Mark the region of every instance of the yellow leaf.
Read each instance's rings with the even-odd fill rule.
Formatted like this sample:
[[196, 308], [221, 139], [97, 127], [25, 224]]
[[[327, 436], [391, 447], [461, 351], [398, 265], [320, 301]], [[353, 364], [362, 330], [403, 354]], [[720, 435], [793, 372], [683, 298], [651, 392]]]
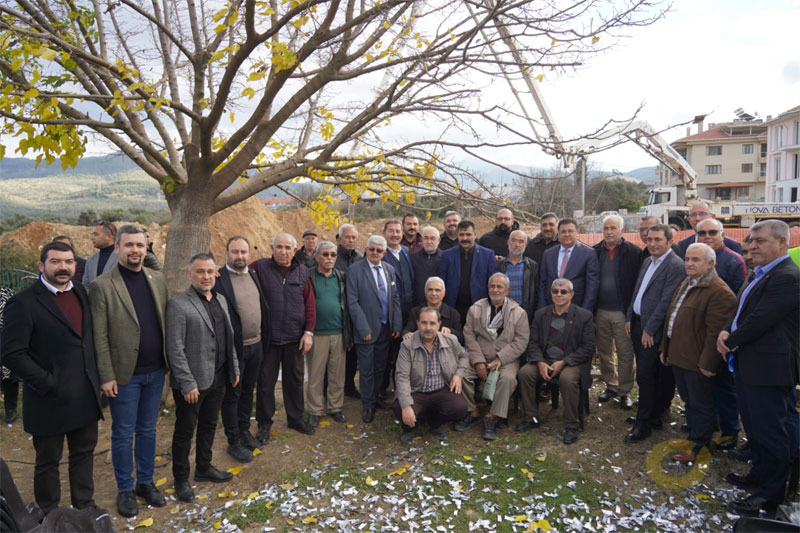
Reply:
[[152, 517], [151, 517], [144, 520], [143, 520], [136, 525], [135, 528], [144, 527], [149, 527], [153, 525], [154, 521]]
[[[257, 71], [250, 73], [247, 79], [249, 81], [256, 81], [261, 79], [265, 77], [266, 73], [265, 70], [259, 70], [261, 71]], [[244, 95], [244, 90], [243, 93]]]
[[463, 459], [468, 460], [466, 461], [471, 461], [473, 458], [474, 457], [465, 455], [464, 457], [463, 455]]
[[328, 427], [331, 425], [330, 421], [326, 420], [324, 420], [319, 423], [319, 427]]
[[233, 112], [231, 112], [229, 116], [230, 122], [233, 123], [235, 118], [235, 113]]
[[597, 44], [595, 43], [599, 42], [600, 38], [599, 36], [594, 36], [592, 40], [592, 44]]
[[235, 496], [235, 494], [234, 493], [229, 491], [230, 492], [222, 492], [218, 493], [218, 497], [221, 498], [230, 498]]
[[699, 500], [706, 500], [710, 499], [710, 496], [706, 494], [697, 494], [696, 497]]
[[551, 42], [551, 46], [554, 46], [557, 42], [557, 41], [554, 37]]
[[540, 452], [536, 454], [535, 457], [538, 461], [545, 461], [547, 456], [548, 455], [544, 452]]
[[537, 81], [541, 83], [543, 81], [544, 75], [542, 74], [538, 74], [540, 75], [535, 76], [535, 78]]
[[27, 99], [30, 98], [34, 98], [38, 96], [39, 92], [36, 88], [32, 88], [28, 90], [23, 94], [23, 98]]
[[535, 521], [530, 524], [528, 531], [536, 531], [540, 530], [546, 532], [552, 531], [551, 527], [549, 523], [546, 519], [542, 519], [537, 522]]
[[252, 99], [255, 95], [255, 90], [249, 87], [246, 88], [242, 90], [242, 96], [246, 96], [249, 98], [247, 99]]
[[243, 467], [235, 467], [227, 470], [228, 473], [230, 473], [235, 476], [236, 475], [238, 475], [243, 469]]
[[302, 519], [303, 524], [304, 523], [311, 523], [315, 524], [319, 522], [318, 521], [316, 518], [312, 517], [306, 517]]
[[355, 440], [360, 440], [360, 436], [353, 436], [352, 439]]
[[513, 520], [513, 522], [524, 522], [530, 519], [529, 518], [527, 515], [517, 515]]
[[256, 498], [259, 494], [257, 492], [253, 492], [249, 494], [248, 493], [247, 499], [252, 499]]
[[391, 25], [388, 21], [384, 23], [383, 26], [384, 29], [388, 29], [392, 26]]
[[228, 10], [227, 8], [218, 11], [212, 15], [212, 21], [217, 22], [218, 22], [227, 14]]
[[405, 473], [408, 470], [404, 467], [402, 467], [394, 471], [389, 474], [390, 476], [395, 475], [399, 476]]
[[263, 453], [259, 448], [255, 448], [254, 450], [253, 448], [253, 456], [257, 456]]
[[[158, 456], [155, 456], [155, 461], [157, 461], [157, 462], [162, 460], [162, 457], [160, 455], [156, 455]], [[166, 479], [165, 477], [164, 479]]]
[[354, 427], [354, 425], [352, 424], [347, 424], [346, 427], [348, 429], [353, 429]]
[[213, 524], [214, 529], [218, 529], [217, 530], [221, 529], [222, 525], [221, 521], [218, 521]]
[[176, 513], [180, 511], [180, 508], [176, 506], [177, 507], [174, 507], [169, 510], [171, 514], [172, 513]]
[[265, 504], [265, 508], [270, 509], [274, 504], [274, 502], [273, 501], [269, 501]]
[[200, 500], [207, 499], [209, 496], [206, 494], [201, 495], [197, 496], [197, 499]]
[[281, 488], [286, 490], [290, 490], [295, 488], [295, 485], [294, 485], [290, 483], [286, 483], [281, 485]]
[[290, 519], [286, 519], [286, 522], [291, 525], [294, 525], [295, 522], [294, 521]]
[[171, 494], [175, 493], [175, 489], [173, 488], [169, 488], [163, 491], [167, 494]]
[[156, 487], [159, 487], [167, 483], [167, 479], [165, 476], [164, 478], [158, 479], [155, 484]]
[[378, 484], [378, 480], [374, 480], [368, 475], [365, 480], [367, 485], [370, 486], [374, 486]]
[[51, 61], [55, 59], [56, 55], [56, 51], [49, 49], [44, 49], [41, 54], [41, 57], [46, 60]]

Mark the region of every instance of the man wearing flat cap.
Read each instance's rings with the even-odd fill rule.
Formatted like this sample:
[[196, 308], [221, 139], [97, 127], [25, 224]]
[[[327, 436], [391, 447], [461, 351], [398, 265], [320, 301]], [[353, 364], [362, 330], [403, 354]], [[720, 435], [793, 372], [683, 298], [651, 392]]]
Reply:
[[302, 240], [303, 246], [299, 248], [295, 255], [296, 259], [302, 264], [304, 264], [309, 269], [310, 269], [316, 266], [315, 253], [314, 254], [318, 241], [318, 236], [315, 230], [308, 229], [302, 235]]

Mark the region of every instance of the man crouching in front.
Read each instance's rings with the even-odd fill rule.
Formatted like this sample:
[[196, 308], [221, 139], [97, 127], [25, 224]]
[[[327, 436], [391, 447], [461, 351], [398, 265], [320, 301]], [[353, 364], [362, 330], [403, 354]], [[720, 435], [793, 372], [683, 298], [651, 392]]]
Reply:
[[216, 265], [212, 254], [200, 253], [190, 259], [188, 274], [191, 286], [187, 291], [171, 299], [167, 305], [166, 330], [167, 354], [171, 370], [171, 385], [175, 402], [176, 419], [172, 447], [173, 471], [176, 495], [180, 501], [189, 502], [195, 498], [189, 482], [189, 455], [193, 433], [197, 430], [195, 481], [226, 482], [234, 477], [229, 473], [221, 472], [211, 465], [213, 443], [216, 426], [225, 392], [225, 379], [229, 379], [234, 388], [239, 382], [239, 373], [232, 328], [224, 297], [214, 291]]
[[396, 365], [396, 385], [397, 397], [394, 403], [395, 416], [402, 422], [403, 433], [400, 440], [404, 443], [411, 443], [419, 420], [424, 416], [432, 434], [441, 439], [446, 438], [442, 422], [463, 419], [467, 412], [467, 404], [461, 393], [461, 379], [469, 364], [468, 356], [455, 335], [439, 332], [441, 321], [439, 311], [431, 307], [420, 309], [416, 332], [401, 344]]

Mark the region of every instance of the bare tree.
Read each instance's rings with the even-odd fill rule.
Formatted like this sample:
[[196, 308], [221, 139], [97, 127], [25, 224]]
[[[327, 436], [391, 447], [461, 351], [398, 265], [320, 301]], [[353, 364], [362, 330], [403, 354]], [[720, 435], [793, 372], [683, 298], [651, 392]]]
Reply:
[[[209, 248], [209, 216], [271, 186], [305, 177], [357, 199], [369, 191], [385, 200], [412, 203], [415, 190], [460, 195], [447, 172], [436, 173], [446, 155], [457, 149], [473, 155], [486, 147], [526, 146], [538, 142], [525, 128], [514, 128], [515, 105], [500, 102], [492, 88], [499, 74], [515, 78], [523, 71], [556, 72], [582, 64], [586, 56], [608, 46], [628, 27], [649, 24], [663, 15], [664, 7], [646, 0], [426, 0], [235, 0], [225, 3], [208, 0], [11, 0], [0, 3], [0, 113], [4, 137], [16, 137], [20, 154], [31, 152], [48, 164], [60, 158], [63, 167], [76, 164], [90, 135], [127, 155], [162, 186], [173, 218], [166, 249], [167, 278], [173, 292], [186, 283], [181, 268], [193, 253]], [[320, 221], [332, 215], [333, 195], [327, 194], [314, 206]], [[512, 36], [520, 46], [514, 53], [504, 47], [499, 32]]]

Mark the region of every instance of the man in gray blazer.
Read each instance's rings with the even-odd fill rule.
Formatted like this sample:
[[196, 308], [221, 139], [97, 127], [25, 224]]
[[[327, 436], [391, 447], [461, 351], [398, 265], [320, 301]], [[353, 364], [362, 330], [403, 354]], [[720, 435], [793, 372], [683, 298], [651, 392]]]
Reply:
[[[117, 507], [120, 516], [131, 517], [138, 513], [137, 495], [145, 499], [148, 505], [159, 507], [166, 505], [166, 500], [153, 482], [157, 422], [166, 370], [164, 343], [165, 313], [168, 296], [167, 286], [163, 274], [143, 266], [147, 250], [145, 231], [140, 227], [128, 225], [119, 229], [116, 239], [117, 266], [100, 276], [89, 287], [89, 301], [95, 330], [94, 341], [101, 391], [107, 397], [112, 418], [111, 437], [112, 462], [118, 490]], [[137, 480], [135, 487], [132, 474], [135, 457]]]
[[118, 257], [115, 251], [115, 241], [117, 232], [117, 228], [113, 223], [101, 221], [95, 225], [91, 234], [91, 239], [94, 247], [98, 249], [99, 251], [87, 258], [85, 264], [82, 282], [84, 286], [89, 284], [102, 274], [108, 271], [117, 264]]
[[633, 429], [626, 437], [627, 442], [638, 442], [648, 437], [653, 429], [661, 429], [662, 417], [668, 409], [674, 395], [675, 383], [671, 370], [659, 362], [659, 346], [668, 309], [674, 292], [685, 276], [683, 260], [671, 250], [673, 232], [668, 226], [659, 224], [649, 228], [646, 241], [650, 255], [642, 264], [634, 290], [633, 300], [627, 312], [626, 331], [631, 338], [636, 358], [636, 380], [639, 387], [639, 406]]
[[187, 502], [195, 498], [189, 483], [189, 455], [193, 433], [197, 428], [195, 481], [226, 482], [233, 478], [230, 473], [221, 472], [211, 465], [213, 440], [224, 394], [226, 378], [235, 388], [239, 380], [238, 362], [234, 345], [234, 334], [224, 297], [213, 290], [217, 268], [213, 256], [207, 253], [200, 253], [190, 259], [188, 276], [192, 286], [187, 291], [171, 299], [167, 305], [166, 349], [171, 369], [171, 385], [176, 408], [176, 418], [172, 446], [173, 471], [176, 495], [179, 500]]
[[399, 291], [397, 287], [395, 270], [382, 260], [387, 250], [387, 243], [385, 237], [373, 235], [367, 239], [366, 258], [351, 265], [347, 271], [346, 290], [350, 316], [353, 327], [353, 335], [357, 353], [360, 376], [359, 382], [363, 409], [362, 420], [366, 423], [373, 422], [375, 406], [388, 409], [389, 405], [376, 399], [382, 384], [391, 338], [399, 338], [403, 326]]

